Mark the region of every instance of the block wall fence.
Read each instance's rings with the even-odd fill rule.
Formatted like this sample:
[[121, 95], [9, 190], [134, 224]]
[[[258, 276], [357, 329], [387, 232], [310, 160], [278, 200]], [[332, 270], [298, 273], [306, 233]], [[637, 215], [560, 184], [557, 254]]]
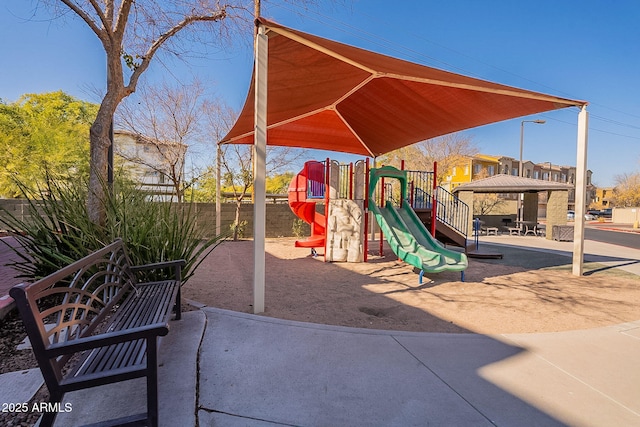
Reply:
[[[266, 237], [294, 237], [294, 223], [297, 218], [286, 203], [271, 203], [266, 205]], [[207, 236], [214, 236], [216, 227], [216, 210], [215, 203], [196, 203], [195, 206], [198, 217], [198, 225], [204, 229]], [[0, 199], [0, 208], [6, 210], [19, 219], [29, 221], [29, 206], [27, 200], [15, 199]], [[253, 204], [247, 203], [241, 205], [240, 214], [240, 221], [247, 221], [243, 229], [242, 237], [249, 238], [253, 237]], [[222, 232], [229, 230], [235, 216], [236, 205], [232, 203], [226, 203], [221, 205], [221, 228]], [[308, 223], [302, 223], [301, 233], [304, 237], [310, 234], [310, 229]], [[0, 210], [0, 218], [4, 212]], [[317, 209], [324, 209], [320, 205]], [[0, 224], [0, 229], [4, 228]]]

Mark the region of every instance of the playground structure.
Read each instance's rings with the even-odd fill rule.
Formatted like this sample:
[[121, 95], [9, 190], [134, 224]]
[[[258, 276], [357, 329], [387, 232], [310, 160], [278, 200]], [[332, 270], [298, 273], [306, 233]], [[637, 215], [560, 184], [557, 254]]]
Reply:
[[[315, 255], [315, 248], [324, 247], [324, 261], [367, 262], [367, 244], [368, 216], [366, 212], [372, 213], [380, 228], [380, 252], [382, 253], [383, 232], [392, 250], [399, 258], [421, 270], [421, 277], [423, 272], [464, 271], [468, 264], [465, 254], [448, 249], [434, 237], [436, 229], [451, 229], [462, 237], [449, 241], [466, 249], [466, 229], [456, 229], [457, 224], [467, 225], [468, 206], [456, 199], [452, 202], [445, 196], [441, 202], [436, 195], [445, 190], [433, 185], [435, 173], [401, 170], [391, 167], [369, 168], [368, 160], [346, 165], [328, 159], [323, 162], [309, 161], [293, 179], [289, 187], [289, 204], [293, 212], [311, 226], [311, 236], [294, 242], [297, 247], [310, 247]], [[320, 212], [318, 204], [322, 200], [325, 212]], [[396, 183], [385, 182], [385, 178], [392, 178]], [[425, 222], [431, 226], [432, 232], [427, 231]]]
[[[311, 236], [295, 242], [296, 247], [305, 247], [312, 248], [312, 254], [318, 246], [324, 248], [324, 260], [329, 261], [363, 262], [366, 255], [366, 245], [365, 232], [366, 228], [364, 182], [366, 166], [362, 160], [354, 164], [342, 165], [327, 158], [325, 162], [311, 161], [306, 162], [302, 171], [295, 176], [290, 184], [288, 194], [289, 204], [295, 215], [311, 225]], [[323, 201], [324, 212], [318, 212], [318, 201]]]

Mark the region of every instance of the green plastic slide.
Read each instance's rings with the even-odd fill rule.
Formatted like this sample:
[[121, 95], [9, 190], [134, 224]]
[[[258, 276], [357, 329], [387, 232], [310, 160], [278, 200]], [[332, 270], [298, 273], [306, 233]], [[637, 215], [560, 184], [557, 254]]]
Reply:
[[406, 195], [406, 174], [398, 169], [387, 166], [379, 169], [371, 169], [369, 200], [369, 209], [374, 215], [385, 236], [388, 243], [393, 251], [399, 258], [413, 266], [427, 272], [435, 273], [445, 271], [464, 271], [468, 265], [467, 255], [446, 248], [432, 236], [406, 201], [400, 207], [396, 208], [389, 202], [382, 208], [377, 206], [372, 196], [377, 180], [381, 177], [397, 178], [401, 181], [402, 195]]

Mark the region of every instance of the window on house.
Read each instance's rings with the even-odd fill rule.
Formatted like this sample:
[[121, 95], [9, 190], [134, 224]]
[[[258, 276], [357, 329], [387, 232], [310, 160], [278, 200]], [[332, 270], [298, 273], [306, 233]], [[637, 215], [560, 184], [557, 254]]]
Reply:
[[540, 179], [540, 172], [536, 170], [535, 172], [534, 170], [534, 179]]
[[465, 166], [464, 173], [464, 175], [469, 175], [469, 166]]
[[513, 169], [512, 167], [511, 175], [513, 176], [517, 176], [518, 174], [518, 169], [514, 167]]
[[488, 168], [488, 175], [491, 176], [495, 175], [495, 166], [493, 165], [489, 165]]
[[543, 180], [545, 180], [545, 181], [549, 179], [549, 172], [544, 172], [543, 175]]
[[482, 165], [480, 164], [475, 164], [474, 167], [474, 174], [478, 174], [480, 173], [482, 169]]
[[527, 178], [531, 178], [531, 171], [532, 170], [528, 169], [526, 171], [526, 176]]

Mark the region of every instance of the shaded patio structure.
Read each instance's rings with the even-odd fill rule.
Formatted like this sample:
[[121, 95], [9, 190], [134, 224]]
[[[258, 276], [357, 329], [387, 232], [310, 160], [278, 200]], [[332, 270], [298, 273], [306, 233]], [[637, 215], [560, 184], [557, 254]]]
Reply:
[[[551, 240], [553, 227], [566, 225], [567, 221], [568, 191], [574, 187], [570, 184], [501, 174], [460, 185], [453, 190], [460, 200], [468, 205], [473, 206], [474, 194], [510, 193], [523, 194], [522, 221], [538, 224], [538, 192], [547, 192], [546, 238]], [[468, 219], [470, 228], [473, 221], [473, 216], [471, 212]]]
[[[305, 33], [259, 18], [256, 22], [258, 29], [255, 46], [255, 69], [246, 102], [236, 123], [220, 143], [254, 144], [254, 313], [264, 312], [265, 256], [264, 252], [266, 145], [320, 149], [374, 157], [431, 138], [500, 121], [563, 108], [576, 107], [580, 110], [578, 117], [578, 152], [576, 190], [576, 218], [582, 218], [586, 193], [587, 102], [548, 95], [469, 77], [402, 60]], [[581, 243], [574, 251], [574, 274], [582, 275], [583, 247]], [[575, 242], [583, 242], [583, 222], [577, 222]]]

